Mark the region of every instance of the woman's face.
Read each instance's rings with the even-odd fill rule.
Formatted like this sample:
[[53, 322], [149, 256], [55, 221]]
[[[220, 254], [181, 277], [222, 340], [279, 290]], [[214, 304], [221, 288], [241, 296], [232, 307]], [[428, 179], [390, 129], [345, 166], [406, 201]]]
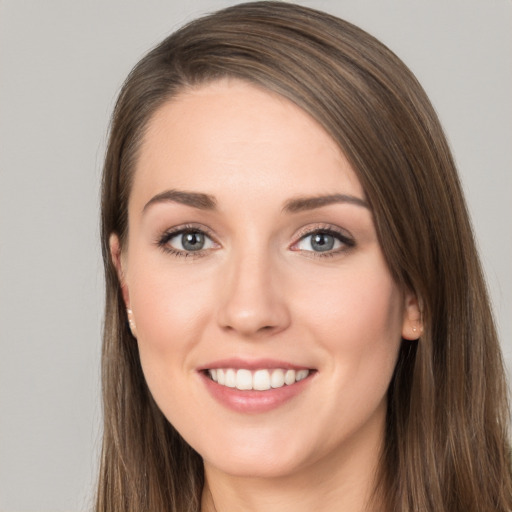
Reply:
[[396, 362], [401, 336], [413, 338], [415, 300], [398, 289], [386, 266], [363, 189], [345, 157], [321, 126], [290, 101], [237, 80], [223, 80], [187, 91], [160, 108], [149, 123], [137, 164], [129, 204], [129, 229], [127, 243], [120, 254], [117, 237], [110, 238], [113, 257], [117, 265], [127, 305], [131, 310], [142, 365], [151, 393], [165, 416], [205, 461], [205, 468], [241, 476], [281, 476], [316, 466], [330, 472], [331, 463], [356, 456], [363, 462], [375, 458], [382, 440], [386, 406], [386, 393]]

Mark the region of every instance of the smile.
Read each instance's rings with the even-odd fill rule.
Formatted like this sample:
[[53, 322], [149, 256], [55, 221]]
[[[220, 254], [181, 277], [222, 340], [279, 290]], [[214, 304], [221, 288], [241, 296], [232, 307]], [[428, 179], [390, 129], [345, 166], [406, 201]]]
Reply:
[[298, 370], [290, 369], [281, 369], [279, 368], [270, 370], [264, 369], [260, 369], [253, 371], [246, 369], [222, 368], [210, 369], [207, 372], [210, 378], [219, 385], [244, 391], [249, 390], [263, 391], [281, 388], [285, 386], [289, 386], [307, 378], [310, 373], [309, 369], [302, 369]]

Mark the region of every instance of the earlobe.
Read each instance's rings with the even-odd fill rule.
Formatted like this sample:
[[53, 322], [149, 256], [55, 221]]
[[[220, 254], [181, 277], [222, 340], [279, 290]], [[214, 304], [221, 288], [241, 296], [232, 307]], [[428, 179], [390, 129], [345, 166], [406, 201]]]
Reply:
[[405, 296], [404, 313], [404, 317], [402, 329], [402, 338], [408, 340], [417, 340], [423, 332], [422, 308], [419, 300], [414, 292], [407, 292]]
[[133, 313], [130, 307], [130, 303], [128, 287], [123, 269], [122, 252], [119, 237], [114, 233], [109, 236], [109, 244], [112, 261], [117, 273], [121, 290], [126, 308], [127, 318], [130, 330], [133, 336], [137, 339], [137, 331]]
[[112, 233], [109, 238], [109, 242], [110, 252], [113, 264], [116, 270], [122, 292], [124, 302], [127, 307], [130, 307], [129, 294], [127, 285], [125, 279], [125, 275], [123, 270], [122, 255], [121, 247], [119, 238], [117, 234]]
[[134, 337], [137, 338], [137, 331], [135, 321], [133, 315], [133, 311], [129, 308], [127, 308], [127, 316], [130, 329], [131, 332]]

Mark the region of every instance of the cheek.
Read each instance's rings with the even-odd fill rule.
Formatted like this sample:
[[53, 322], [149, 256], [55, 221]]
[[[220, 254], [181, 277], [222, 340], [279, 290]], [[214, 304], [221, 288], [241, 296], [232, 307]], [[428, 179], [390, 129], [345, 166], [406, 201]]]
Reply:
[[185, 391], [190, 387], [186, 380], [195, 378], [191, 361], [203, 337], [205, 322], [210, 313], [212, 293], [208, 284], [204, 279], [186, 279], [191, 273], [173, 272], [163, 266], [139, 265], [141, 270], [131, 275], [130, 298], [137, 326], [137, 340], [141, 364], [146, 381], [153, 397], [167, 419], [173, 423], [176, 418], [186, 418], [188, 409], [193, 408], [194, 397]]
[[324, 349], [333, 355], [331, 362], [348, 379], [366, 376], [370, 382], [373, 378], [387, 380], [393, 371], [400, 342], [403, 316], [403, 302], [402, 295], [384, 265], [374, 265], [362, 268], [356, 272], [352, 269], [329, 279], [319, 280], [314, 288], [310, 288], [310, 292], [301, 303], [299, 318], [307, 319], [308, 325], [303, 328], [309, 329]]
[[196, 272], [192, 272], [186, 268], [182, 269], [160, 263], [154, 264], [150, 261], [140, 265], [133, 265], [138, 269], [131, 275], [129, 286], [132, 309], [136, 315], [138, 332], [157, 333], [163, 328], [169, 334], [174, 328], [190, 328], [197, 324], [207, 304], [211, 294], [210, 283]]
[[146, 264], [138, 266], [141, 270], [131, 275], [130, 292], [130, 300], [137, 327], [139, 351], [143, 368], [149, 383], [156, 377], [168, 381], [171, 377], [170, 368], [184, 367], [190, 354], [201, 339], [206, 319], [210, 315], [212, 291], [210, 282], [192, 273], [178, 272], [162, 266]]
[[350, 272], [317, 284], [315, 293], [310, 292], [308, 300], [303, 301], [299, 318], [302, 318], [301, 330], [309, 333], [309, 339], [315, 339], [324, 363], [320, 370], [320, 376], [324, 376], [324, 392], [316, 404], [318, 422], [343, 418], [338, 430], [329, 428], [325, 433], [326, 446], [331, 447], [336, 445], [341, 437], [348, 438], [358, 432], [366, 432], [365, 426], [373, 425], [378, 431], [385, 413], [385, 399], [394, 370], [401, 341], [401, 328], [403, 312], [402, 295], [385, 268], [377, 267], [375, 271], [370, 268], [363, 272]]

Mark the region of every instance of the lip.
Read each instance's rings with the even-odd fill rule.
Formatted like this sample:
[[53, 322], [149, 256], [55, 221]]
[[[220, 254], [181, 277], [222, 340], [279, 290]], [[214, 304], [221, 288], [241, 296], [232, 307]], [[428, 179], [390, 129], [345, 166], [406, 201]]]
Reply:
[[227, 358], [229, 359], [216, 360], [198, 368], [198, 371], [202, 372], [211, 369], [224, 368], [243, 369], [247, 369], [252, 371], [260, 369], [276, 369], [280, 368], [285, 369], [291, 369], [296, 370], [305, 369], [314, 370], [307, 366], [294, 364], [289, 362], [281, 361], [273, 359], [253, 359]]
[[[224, 359], [212, 362], [198, 369], [198, 373], [210, 395], [222, 405], [235, 412], [247, 414], [259, 414], [272, 411], [282, 406], [306, 390], [312, 382], [312, 378], [318, 372], [304, 365], [297, 365], [292, 363], [267, 359], [250, 360], [232, 359]], [[252, 371], [260, 369], [291, 369], [295, 370], [306, 369], [310, 370], [310, 374], [304, 379], [293, 384], [262, 391], [253, 390], [243, 391], [218, 384], [207, 375], [207, 370], [218, 368], [248, 369]]]

